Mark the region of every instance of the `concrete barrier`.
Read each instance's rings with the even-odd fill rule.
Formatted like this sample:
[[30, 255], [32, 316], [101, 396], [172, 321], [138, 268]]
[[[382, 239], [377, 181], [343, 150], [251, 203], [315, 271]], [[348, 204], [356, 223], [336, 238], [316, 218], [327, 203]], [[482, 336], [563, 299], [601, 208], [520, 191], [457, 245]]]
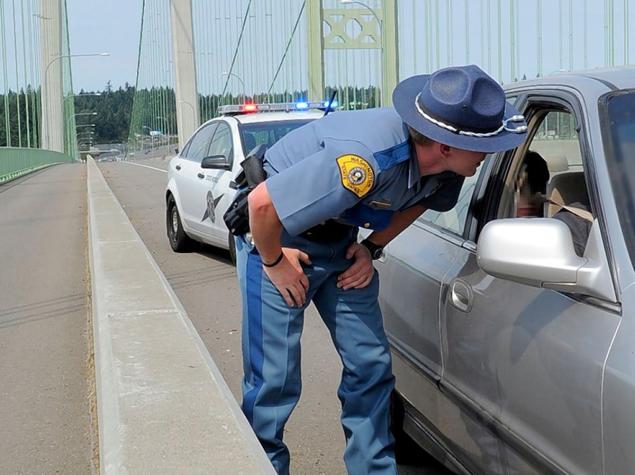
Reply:
[[105, 181], [93, 159], [87, 160], [90, 257], [100, 455], [100, 469], [103, 474], [179, 473], [234, 474], [271, 474], [275, 472], [184, 309]]

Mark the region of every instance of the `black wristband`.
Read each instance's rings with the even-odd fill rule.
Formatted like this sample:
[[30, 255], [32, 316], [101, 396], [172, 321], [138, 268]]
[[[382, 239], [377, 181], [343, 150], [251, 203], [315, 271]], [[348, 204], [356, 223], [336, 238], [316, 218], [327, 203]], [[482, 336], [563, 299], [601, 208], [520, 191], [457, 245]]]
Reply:
[[270, 268], [275, 266], [281, 262], [284, 256], [284, 255], [283, 251], [281, 251], [279, 256], [276, 258], [274, 262], [268, 264], [263, 261], [262, 260], [262, 264], [265, 268], [266, 267]]
[[384, 246], [378, 245], [374, 243], [368, 239], [364, 239], [360, 244], [366, 247], [369, 251], [373, 260], [376, 260], [382, 257], [383, 253], [383, 250]]

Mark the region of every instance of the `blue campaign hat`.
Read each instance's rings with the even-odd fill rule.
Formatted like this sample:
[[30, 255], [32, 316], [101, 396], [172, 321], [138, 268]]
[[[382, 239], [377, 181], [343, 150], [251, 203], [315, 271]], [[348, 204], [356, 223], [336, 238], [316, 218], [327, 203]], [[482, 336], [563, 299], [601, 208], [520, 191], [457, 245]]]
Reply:
[[503, 89], [499, 84], [476, 65], [443, 68], [429, 75], [419, 75], [408, 78], [399, 83], [393, 93], [393, 106], [406, 124], [430, 139], [460, 149], [488, 153], [508, 150], [516, 147], [524, 141], [527, 135], [527, 126], [524, 118], [513, 105], [507, 103]]

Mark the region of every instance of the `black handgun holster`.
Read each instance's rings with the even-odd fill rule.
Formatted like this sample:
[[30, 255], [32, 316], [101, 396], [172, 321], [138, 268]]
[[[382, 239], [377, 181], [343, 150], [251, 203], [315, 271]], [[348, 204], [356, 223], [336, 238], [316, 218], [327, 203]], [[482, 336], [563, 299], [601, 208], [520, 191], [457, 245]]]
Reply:
[[260, 183], [266, 180], [266, 173], [263, 166], [263, 161], [266, 150], [266, 145], [259, 145], [252, 150], [241, 164], [242, 170], [234, 180], [237, 191], [236, 196], [223, 216], [223, 220], [232, 235], [238, 236], [246, 234], [249, 230], [248, 197], [249, 193]]

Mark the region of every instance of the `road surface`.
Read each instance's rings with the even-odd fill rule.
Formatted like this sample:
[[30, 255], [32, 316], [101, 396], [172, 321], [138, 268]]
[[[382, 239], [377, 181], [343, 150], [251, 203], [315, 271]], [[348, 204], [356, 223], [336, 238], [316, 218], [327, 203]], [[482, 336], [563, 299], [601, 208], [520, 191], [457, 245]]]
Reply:
[[0, 346], [0, 473], [78, 473], [91, 474], [92, 451], [96, 440], [91, 423], [89, 397], [94, 377], [89, 361], [89, 300], [86, 221], [86, 181], [85, 166], [81, 164], [67, 164], [47, 168], [0, 187]]

